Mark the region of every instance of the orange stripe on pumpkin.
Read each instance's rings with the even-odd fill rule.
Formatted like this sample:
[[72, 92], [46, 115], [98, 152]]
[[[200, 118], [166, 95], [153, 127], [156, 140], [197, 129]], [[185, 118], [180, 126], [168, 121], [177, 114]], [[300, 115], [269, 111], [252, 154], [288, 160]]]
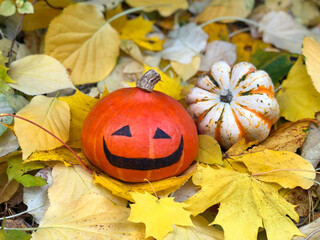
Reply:
[[247, 138], [246, 136], [242, 125], [233, 109], [232, 108], [232, 112], [236, 123], [238, 127], [240, 134], [239, 132], [238, 138], [241, 139], [239, 138], [244, 137], [247, 142]]
[[249, 94], [259, 94], [264, 93], [268, 95], [268, 97], [272, 98], [273, 96], [274, 98], [274, 92], [272, 86], [269, 86], [267, 89], [265, 86], [261, 86], [256, 89], [254, 90], [251, 90]]
[[256, 115], [256, 116], [260, 118], [265, 122], [268, 124], [269, 129], [271, 129], [272, 124], [273, 126], [273, 121], [267, 118], [260, 113], [255, 110], [249, 108], [245, 106], [241, 105], [241, 107]]

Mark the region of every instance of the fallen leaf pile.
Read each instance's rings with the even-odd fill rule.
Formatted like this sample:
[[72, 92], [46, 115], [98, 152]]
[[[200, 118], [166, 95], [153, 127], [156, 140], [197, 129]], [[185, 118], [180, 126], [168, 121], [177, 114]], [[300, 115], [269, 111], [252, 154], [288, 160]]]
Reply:
[[[67, 0], [46, 1], [0, 0], [0, 147], [0, 239], [51, 239], [154, 239], [175, 240], [179, 239], [202, 240], [262, 240], [319, 239], [320, 197], [319, 177], [316, 171], [320, 161], [320, 73], [320, 2], [311, 0], [264, 1], [242, 0], [178, 0], [174, 1], [162, 0], [89, 0], [85, 1]], [[223, 60], [232, 65], [245, 60], [270, 74], [280, 107], [280, 116], [267, 139], [260, 143], [247, 141], [243, 137], [226, 151], [212, 136], [199, 135], [199, 152], [194, 162], [183, 174], [154, 182], [128, 183], [112, 178], [90, 163], [81, 150], [81, 131], [87, 115], [100, 99], [119, 88], [136, 86], [136, 80], [150, 69], [156, 70], [162, 78], [155, 89], [176, 99], [186, 108], [185, 96], [194, 85], [198, 76], [208, 71], [213, 63]], [[48, 130], [55, 138], [41, 128]], [[77, 159], [70, 150], [77, 154]]]

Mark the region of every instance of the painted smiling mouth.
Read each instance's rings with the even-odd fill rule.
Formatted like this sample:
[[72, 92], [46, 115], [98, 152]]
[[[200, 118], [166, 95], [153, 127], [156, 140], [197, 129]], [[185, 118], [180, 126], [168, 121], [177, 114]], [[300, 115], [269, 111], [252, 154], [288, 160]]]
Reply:
[[149, 170], [158, 169], [170, 166], [178, 162], [180, 159], [182, 155], [184, 143], [183, 141], [183, 137], [181, 134], [181, 138], [180, 143], [176, 151], [174, 152], [170, 155], [166, 157], [158, 158], [128, 158], [115, 155], [110, 152], [105, 142], [104, 136], [103, 138], [103, 142], [104, 152], [106, 157], [110, 164], [116, 167], [125, 169], [138, 170]]

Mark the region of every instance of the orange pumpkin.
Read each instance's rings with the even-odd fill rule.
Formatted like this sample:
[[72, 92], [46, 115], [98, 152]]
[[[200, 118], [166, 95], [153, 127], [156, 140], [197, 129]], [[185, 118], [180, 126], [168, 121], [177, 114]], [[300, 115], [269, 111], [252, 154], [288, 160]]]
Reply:
[[188, 113], [178, 101], [158, 91], [152, 91], [153, 87], [160, 80], [160, 76], [155, 70], [149, 70], [137, 83], [137, 87], [120, 89], [111, 93], [102, 99], [96, 104], [88, 115], [86, 119], [83, 127], [81, 139], [83, 151], [90, 161], [109, 175], [118, 179], [129, 182], [144, 182], [146, 178], [150, 181], [158, 180], [177, 175], [183, 172], [192, 163], [196, 156], [198, 151], [198, 143], [197, 130], [193, 120]]

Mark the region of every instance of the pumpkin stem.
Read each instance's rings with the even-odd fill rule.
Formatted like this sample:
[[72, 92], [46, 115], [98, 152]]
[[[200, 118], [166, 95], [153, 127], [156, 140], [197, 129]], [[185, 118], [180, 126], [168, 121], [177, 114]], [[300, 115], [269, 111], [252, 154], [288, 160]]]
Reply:
[[153, 69], [152, 69], [148, 71], [137, 81], [136, 86], [141, 89], [148, 92], [152, 92], [153, 89], [157, 82], [159, 82], [161, 79], [160, 74], [156, 71]]
[[232, 92], [228, 89], [222, 89], [222, 90], [220, 94], [220, 101], [227, 103], [230, 103], [232, 101], [233, 97]]

